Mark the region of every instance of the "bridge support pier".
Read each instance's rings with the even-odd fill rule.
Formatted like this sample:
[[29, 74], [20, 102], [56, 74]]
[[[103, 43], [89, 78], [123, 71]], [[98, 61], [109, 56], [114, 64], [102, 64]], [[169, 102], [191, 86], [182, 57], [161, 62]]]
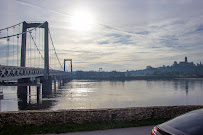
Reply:
[[[19, 98], [21, 102], [27, 102], [27, 97], [28, 93], [27, 89], [28, 91], [27, 86], [18, 86], [17, 90], [18, 100]], [[18, 82], [19, 84], [24, 83], [28, 83], [29, 81], [29, 79], [19, 79]]]
[[56, 94], [56, 80], [54, 78], [54, 91]]
[[48, 79], [43, 79], [42, 82], [42, 94], [44, 95], [48, 95], [52, 94], [52, 80], [50, 76]]
[[40, 86], [37, 86], [37, 102], [39, 105], [40, 97]]
[[31, 102], [31, 86], [28, 86], [29, 94], [29, 105]]
[[27, 94], [28, 94], [27, 90], [27, 86], [18, 86], [17, 91], [17, 95], [19, 100], [18, 103], [19, 110], [24, 110], [27, 106]]
[[62, 84], [62, 80], [59, 80], [59, 85], [61, 88]]

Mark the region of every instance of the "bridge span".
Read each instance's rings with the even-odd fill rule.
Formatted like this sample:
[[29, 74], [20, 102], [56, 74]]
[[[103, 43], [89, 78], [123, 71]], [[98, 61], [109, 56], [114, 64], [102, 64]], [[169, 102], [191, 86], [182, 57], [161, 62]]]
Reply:
[[[44, 69], [42, 68], [37, 68], [25, 67], [9, 66], [0, 65], [0, 82], [5, 81], [11, 81], [21, 79], [38, 78], [43, 78], [44, 76]], [[71, 78], [71, 73], [58, 70], [49, 70], [49, 77], [51, 77], [53, 79], [66, 79]]]
[[[29, 23], [24, 21], [15, 25], [6, 28], [0, 29], [0, 43], [2, 50], [0, 50], [1, 55], [0, 70], [0, 85], [7, 85], [11, 84], [11, 86], [17, 83], [20, 84], [18, 88], [19, 94], [22, 96], [27, 95], [27, 86], [30, 86], [32, 84], [36, 84], [36, 86], [40, 86], [38, 84], [42, 84], [42, 94], [52, 94], [52, 82], [56, 82], [58, 80], [70, 80], [72, 77], [72, 67], [70, 72], [66, 72], [62, 70], [66, 68], [63, 67], [57, 54], [47, 21], [43, 22], [31, 22]], [[51, 40], [52, 46], [49, 46], [49, 40]], [[54, 66], [59, 65], [59, 67], [54, 68]], [[21, 35], [21, 41], [19, 40]]]

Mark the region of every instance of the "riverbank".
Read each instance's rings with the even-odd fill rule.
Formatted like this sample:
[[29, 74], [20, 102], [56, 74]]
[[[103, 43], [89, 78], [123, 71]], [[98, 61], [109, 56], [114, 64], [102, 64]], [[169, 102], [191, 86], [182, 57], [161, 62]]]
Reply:
[[143, 76], [117, 76], [113, 77], [105, 76], [97, 76], [81, 77], [76, 77], [72, 79], [81, 80], [97, 80], [112, 81], [123, 81], [138, 80], [168, 80], [179, 79], [183, 79], [188, 78], [186, 79], [192, 78], [197, 79], [202, 78], [203, 80], [203, 77], [201, 76], [197, 77], [199, 76], [166, 76], [150, 75], [147, 75]]
[[124, 108], [110, 109], [82, 109], [68, 110], [46, 111], [29, 111], [7, 112], [0, 112], [0, 134], [19, 134], [30, 134], [51, 133], [62, 133], [67, 132], [96, 130], [100, 129], [119, 128], [126, 127], [141, 126], [158, 124], [167, 120], [175, 117], [192, 110], [203, 108], [203, 105], [197, 106], [169, 106], [147, 107]]

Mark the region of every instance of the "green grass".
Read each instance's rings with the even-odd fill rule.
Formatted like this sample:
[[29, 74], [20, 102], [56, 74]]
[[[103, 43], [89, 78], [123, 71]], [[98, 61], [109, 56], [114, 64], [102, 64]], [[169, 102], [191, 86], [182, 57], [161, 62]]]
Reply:
[[39, 134], [58, 133], [63, 133], [81, 131], [86, 131], [99, 130], [110, 129], [119, 128], [132, 127], [143, 126], [152, 125], [156, 125], [164, 122], [168, 119], [155, 120], [149, 119], [151, 120], [133, 121], [115, 121], [98, 123], [94, 123], [76, 124], [61, 124], [63, 125], [57, 124], [52, 124], [39, 126], [35, 125], [14, 126], [7, 126], [1, 129], [0, 131], [0, 135], [12, 135], [31, 134]]

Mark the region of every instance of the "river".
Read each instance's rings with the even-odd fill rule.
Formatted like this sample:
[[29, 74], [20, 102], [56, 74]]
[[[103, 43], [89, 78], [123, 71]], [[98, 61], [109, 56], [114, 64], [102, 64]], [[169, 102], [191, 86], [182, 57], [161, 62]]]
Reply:
[[106, 108], [120, 108], [129, 107], [152, 106], [163, 106], [186, 105], [203, 105], [203, 79], [176, 79], [172, 80], [143, 80], [121, 81], [103, 81], [81, 80], [73, 80], [67, 83], [63, 86], [58, 85], [57, 89], [53, 92], [52, 96], [44, 97], [40, 94], [40, 98], [41, 99], [37, 100], [37, 96], [36, 87], [32, 86], [31, 94], [27, 96], [26, 102], [21, 102], [17, 95], [17, 86], [6, 86], [2, 87], [3, 91], [3, 95], [0, 96], [0, 112], [8, 111], [31, 110], [47, 110], [70, 109], [83, 109]]

